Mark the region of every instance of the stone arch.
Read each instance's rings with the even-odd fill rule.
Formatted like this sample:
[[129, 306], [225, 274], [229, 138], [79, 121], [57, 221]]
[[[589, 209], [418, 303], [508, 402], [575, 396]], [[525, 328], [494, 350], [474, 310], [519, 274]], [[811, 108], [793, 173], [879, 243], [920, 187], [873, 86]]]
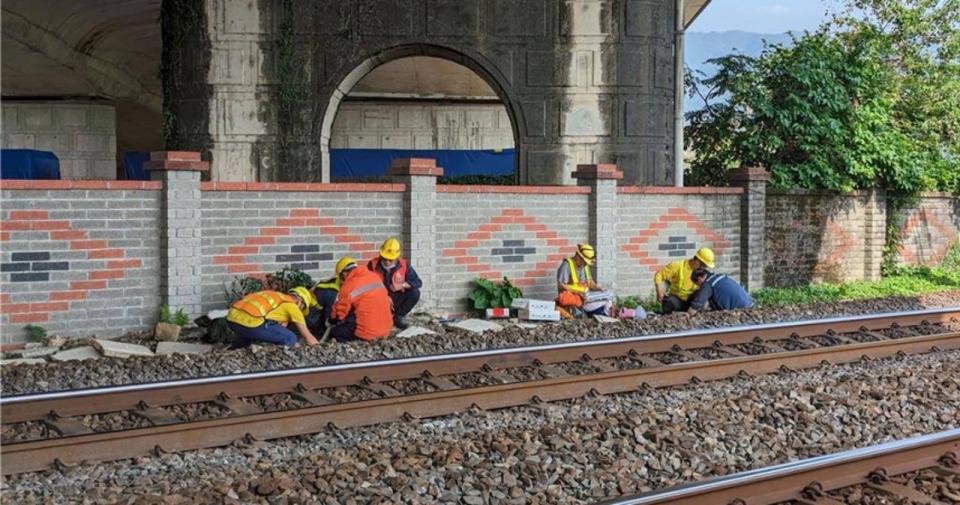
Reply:
[[331, 93], [323, 115], [320, 143], [322, 160], [323, 180], [329, 182], [331, 165], [329, 148], [333, 125], [341, 103], [357, 83], [373, 69], [390, 61], [412, 56], [427, 56], [445, 59], [460, 64], [479, 75], [494, 91], [504, 105], [511, 123], [515, 149], [515, 161], [514, 174], [519, 178], [521, 174], [521, 164], [523, 147], [521, 139], [524, 138], [522, 117], [518, 102], [510, 93], [504, 76], [480, 54], [469, 55], [459, 50], [434, 44], [415, 43], [402, 45], [380, 50], [354, 65], [348, 65], [346, 74], [339, 78], [338, 83]]

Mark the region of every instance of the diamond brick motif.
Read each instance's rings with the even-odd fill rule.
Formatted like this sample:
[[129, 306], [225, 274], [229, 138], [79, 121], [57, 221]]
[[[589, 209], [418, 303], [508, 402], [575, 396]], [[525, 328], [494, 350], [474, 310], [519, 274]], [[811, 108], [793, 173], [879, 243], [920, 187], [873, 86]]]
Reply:
[[[719, 256], [731, 246], [731, 242], [709, 228], [700, 220], [682, 208], [670, 208], [667, 213], [660, 216], [645, 229], [640, 231], [629, 240], [627, 244], [621, 245], [621, 250], [640, 264], [647, 267], [650, 272], [656, 272], [661, 266], [663, 259], [652, 256], [650, 251], [653, 243], [658, 244], [656, 251], [666, 252], [669, 259], [689, 256], [700, 245], [710, 246]], [[689, 235], [681, 235], [676, 232], [676, 227], [670, 228], [672, 223], [677, 223], [701, 240], [699, 245], [695, 239], [688, 239]], [[665, 232], [669, 233], [665, 238], [660, 236]]]

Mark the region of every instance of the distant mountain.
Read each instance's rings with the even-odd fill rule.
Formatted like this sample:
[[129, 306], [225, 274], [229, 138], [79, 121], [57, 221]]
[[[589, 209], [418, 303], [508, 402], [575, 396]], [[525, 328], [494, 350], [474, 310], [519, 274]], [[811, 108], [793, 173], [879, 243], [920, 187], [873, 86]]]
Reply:
[[[789, 34], [770, 34], [739, 31], [727, 31], [723, 32], [687, 32], [685, 38], [685, 61], [687, 66], [694, 70], [700, 70], [711, 76], [715, 70], [714, 66], [706, 63], [707, 60], [734, 53], [756, 56], [761, 53], [765, 43], [790, 45], [792, 39]], [[684, 104], [685, 112], [701, 108], [704, 104], [698, 99], [686, 98]]]

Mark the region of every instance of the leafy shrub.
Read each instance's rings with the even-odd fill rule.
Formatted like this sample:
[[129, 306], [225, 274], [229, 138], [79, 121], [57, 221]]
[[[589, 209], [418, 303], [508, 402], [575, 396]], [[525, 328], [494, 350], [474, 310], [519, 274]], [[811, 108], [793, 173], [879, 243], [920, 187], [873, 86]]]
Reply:
[[512, 285], [507, 277], [504, 277], [502, 282], [496, 282], [480, 278], [476, 278], [473, 282], [476, 286], [474, 290], [469, 293], [468, 297], [473, 303], [474, 308], [478, 310], [483, 311], [488, 308], [510, 307], [514, 299], [523, 297], [522, 292], [519, 288]]
[[47, 335], [46, 329], [40, 326], [29, 324], [24, 327], [24, 329], [27, 333], [29, 341], [36, 342], [43, 340]]
[[182, 308], [177, 310], [175, 313], [172, 313], [170, 308], [167, 304], [163, 304], [160, 308], [159, 322], [183, 327], [190, 323], [189, 317]]
[[270, 290], [285, 293], [297, 286], [311, 288], [314, 284], [312, 277], [298, 268], [288, 267], [263, 277], [249, 276], [245, 277], [241, 276], [235, 277], [230, 283], [225, 286], [225, 297], [230, 305], [251, 293], [266, 290]]

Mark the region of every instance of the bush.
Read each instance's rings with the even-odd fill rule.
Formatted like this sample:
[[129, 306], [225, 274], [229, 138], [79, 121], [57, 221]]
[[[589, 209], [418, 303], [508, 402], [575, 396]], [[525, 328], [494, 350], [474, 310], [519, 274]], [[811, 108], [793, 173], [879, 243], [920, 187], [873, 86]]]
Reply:
[[159, 322], [170, 324], [182, 327], [190, 323], [189, 317], [182, 308], [177, 310], [175, 313], [172, 313], [170, 308], [167, 304], [163, 304], [160, 308]]
[[265, 290], [270, 290], [285, 293], [296, 287], [303, 287], [312, 288], [314, 284], [312, 277], [298, 268], [288, 267], [263, 277], [243, 276], [235, 277], [230, 283], [225, 286], [225, 297], [229, 306], [249, 294]]
[[500, 283], [481, 278], [477, 278], [472, 282], [477, 286], [467, 297], [473, 301], [474, 308], [481, 311], [491, 308], [510, 307], [514, 299], [523, 297], [522, 292], [519, 288], [512, 285], [506, 276]]
[[47, 335], [46, 329], [40, 326], [29, 324], [24, 327], [24, 329], [28, 335], [28, 339], [33, 342], [38, 342], [44, 339]]

